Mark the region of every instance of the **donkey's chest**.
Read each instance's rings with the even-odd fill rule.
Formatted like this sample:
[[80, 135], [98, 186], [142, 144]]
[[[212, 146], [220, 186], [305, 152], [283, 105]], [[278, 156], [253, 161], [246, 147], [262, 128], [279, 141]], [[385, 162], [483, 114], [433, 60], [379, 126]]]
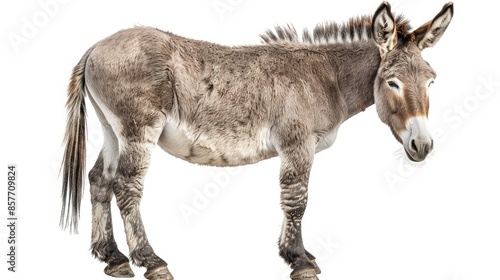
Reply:
[[233, 166], [254, 163], [277, 155], [271, 144], [269, 130], [263, 127], [254, 131], [245, 131], [239, 132], [219, 130], [205, 130], [195, 129], [187, 125], [167, 123], [159, 140], [158, 145], [170, 154], [190, 162], [199, 164], [217, 166]]

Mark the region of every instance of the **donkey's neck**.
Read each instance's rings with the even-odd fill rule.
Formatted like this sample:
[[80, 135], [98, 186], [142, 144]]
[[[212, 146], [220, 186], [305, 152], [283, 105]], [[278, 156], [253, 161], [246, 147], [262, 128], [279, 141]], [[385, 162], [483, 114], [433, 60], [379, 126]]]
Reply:
[[345, 101], [348, 108], [348, 118], [364, 110], [368, 107], [374, 104], [374, 83], [381, 60], [379, 51], [376, 45], [371, 42], [361, 42], [350, 44], [338, 44], [327, 46], [323, 46], [330, 61], [336, 69], [338, 86], [341, 94]]
[[[329, 22], [317, 25], [312, 31], [305, 29], [300, 35], [292, 25], [277, 26], [272, 30], [268, 30], [260, 36], [263, 42], [270, 44], [286, 43], [298, 46], [305, 46], [312, 49], [319, 48], [322, 52], [326, 53], [338, 76], [338, 86], [347, 103], [350, 117], [362, 111], [374, 103], [373, 92], [373, 85], [380, 62], [380, 53], [372, 38], [372, 16], [367, 16], [354, 17], [343, 23]], [[408, 21], [401, 15], [397, 15], [396, 22], [399, 32], [405, 34], [411, 28]]]

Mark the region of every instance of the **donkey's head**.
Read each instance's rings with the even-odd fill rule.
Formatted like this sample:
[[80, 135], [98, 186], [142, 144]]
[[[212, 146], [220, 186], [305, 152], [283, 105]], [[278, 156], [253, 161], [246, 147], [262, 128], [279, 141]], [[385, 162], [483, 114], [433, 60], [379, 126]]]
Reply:
[[402, 143], [409, 158], [414, 161], [423, 161], [433, 148], [433, 140], [427, 128], [427, 121], [429, 106], [429, 100], [428, 91], [436, 76], [434, 71], [421, 55], [423, 49], [434, 46], [442, 36], [453, 16], [453, 6], [451, 2], [445, 5], [435, 18], [412, 32], [408, 32], [409, 27], [406, 22], [397, 24], [391, 12], [389, 3], [384, 2], [376, 11], [372, 20], [372, 35], [381, 53], [381, 61], [374, 85], [374, 94], [377, 111], [381, 120], [389, 126], [397, 140]]

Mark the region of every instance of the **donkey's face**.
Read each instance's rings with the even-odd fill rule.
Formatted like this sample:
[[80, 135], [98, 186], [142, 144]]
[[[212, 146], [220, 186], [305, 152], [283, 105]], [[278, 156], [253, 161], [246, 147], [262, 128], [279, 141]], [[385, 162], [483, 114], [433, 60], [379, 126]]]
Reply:
[[391, 13], [389, 4], [384, 2], [378, 9], [374, 15], [372, 25], [373, 37], [380, 50], [381, 56], [381, 62], [375, 82], [374, 93], [376, 107], [381, 120], [389, 126], [397, 140], [401, 142], [409, 158], [414, 161], [423, 161], [433, 148], [433, 140], [427, 128], [427, 121], [429, 106], [429, 88], [437, 75], [427, 62], [421, 57], [421, 52], [424, 48], [432, 46], [439, 40], [450, 22], [453, 14], [453, 3], [447, 3], [436, 17], [411, 33], [407, 33], [408, 26], [398, 26]]

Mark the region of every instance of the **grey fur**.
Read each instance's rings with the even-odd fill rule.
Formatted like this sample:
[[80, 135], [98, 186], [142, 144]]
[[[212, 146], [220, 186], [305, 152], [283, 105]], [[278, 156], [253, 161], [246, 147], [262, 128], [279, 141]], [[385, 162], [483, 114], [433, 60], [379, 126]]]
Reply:
[[[301, 222], [307, 203], [307, 187], [314, 154], [332, 145], [338, 128], [344, 121], [375, 103], [381, 120], [387, 123], [412, 160], [423, 160], [433, 147], [427, 138], [412, 139], [410, 144], [400, 136], [409, 117], [428, 115], [428, 101], [425, 88], [427, 81], [436, 74], [420, 56], [421, 49], [437, 42], [446, 28], [453, 13], [453, 5], [447, 3], [439, 15], [446, 16], [449, 21], [439, 25], [432, 21], [418, 29], [418, 36], [410, 32], [407, 23], [393, 21], [388, 3], [382, 3], [370, 22], [365, 18], [358, 18], [345, 25], [326, 25], [303, 37], [306, 43], [300, 42], [292, 25], [265, 34], [263, 40], [271, 44], [257, 46], [229, 47], [185, 38], [153, 28], [139, 27], [120, 31], [97, 43], [88, 51], [74, 69], [68, 93], [68, 123], [66, 133], [66, 149], [63, 165], [63, 206], [60, 225], [76, 230], [82, 190], [85, 158], [85, 95], [89, 98], [102, 124], [105, 139], [103, 149], [89, 174], [92, 208], [92, 255], [107, 264], [105, 272], [113, 277], [133, 277], [128, 258], [119, 251], [113, 236], [110, 207], [111, 197], [115, 196], [125, 227], [131, 262], [147, 268], [145, 277], [149, 279], [173, 279], [166, 262], [156, 255], [148, 241], [140, 215], [139, 206], [152, 151], [157, 144], [170, 154], [193, 163], [220, 166], [233, 166], [253, 163], [278, 155], [281, 159], [280, 180], [282, 208], [285, 216], [278, 252], [292, 268], [291, 279], [316, 279], [320, 271], [312, 255], [305, 250], [302, 240]], [[331, 42], [329, 38], [342, 34], [352, 39], [367, 30], [373, 40], [350, 40], [349, 44], [343, 43], [312, 45], [319, 38]], [[405, 85], [398, 97], [387, 83], [395, 77]]]

